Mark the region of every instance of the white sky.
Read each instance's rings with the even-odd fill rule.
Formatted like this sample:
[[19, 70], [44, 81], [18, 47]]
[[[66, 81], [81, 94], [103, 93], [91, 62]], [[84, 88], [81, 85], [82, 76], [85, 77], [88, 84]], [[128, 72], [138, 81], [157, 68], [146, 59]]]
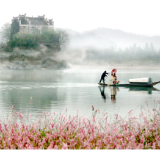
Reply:
[[119, 29], [124, 31], [143, 35], [147, 35], [151, 36], [160, 35], [160, 0], [38, 0], [26, 0], [28, 1], [22, 0], [1, 0], [0, 5], [0, 26], [1, 28], [5, 22], [11, 22], [12, 18], [17, 16], [20, 14], [27, 14], [27, 16], [32, 16], [36, 17], [36, 16], [45, 14], [45, 17], [50, 19], [53, 18], [56, 28], [67, 28], [82, 32], [83, 31], [94, 29], [101, 27], [116, 29]]

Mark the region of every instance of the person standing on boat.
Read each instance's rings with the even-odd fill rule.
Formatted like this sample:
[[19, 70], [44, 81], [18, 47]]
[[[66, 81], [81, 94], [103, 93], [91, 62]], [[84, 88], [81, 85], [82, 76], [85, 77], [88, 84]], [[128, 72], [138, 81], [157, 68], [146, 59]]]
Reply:
[[113, 69], [111, 72], [111, 76], [109, 85], [118, 84], [120, 81], [117, 80], [117, 76], [116, 75], [117, 69]]
[[118, 80], [117, 82], [117, 77], [115, 73], [113, 75], [114, 79], [113, 84], [115, 84], [119, 82]]
[[103, 83], [105, 83], [105, 76], [109, 74], [110, 73], [108, 73], [105, 71], [104, 71], [101, 76], [101, 78], [99, 82], [100, 84], [103, 79]]
[[115, 80], [115, 79], [112, 73], [111, 74], [110, 81], [108, 85], [113, 85]]

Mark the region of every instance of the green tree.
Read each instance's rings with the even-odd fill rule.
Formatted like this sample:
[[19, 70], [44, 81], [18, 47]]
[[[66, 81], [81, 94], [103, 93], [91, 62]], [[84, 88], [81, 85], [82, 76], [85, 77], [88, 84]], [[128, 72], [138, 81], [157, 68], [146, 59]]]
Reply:
[[42, 43], [52, 43], [59, 44], [60, 35], [56, 32], [52, 30], [44, 30], [41, 34], [40, 36], [41, 38]]

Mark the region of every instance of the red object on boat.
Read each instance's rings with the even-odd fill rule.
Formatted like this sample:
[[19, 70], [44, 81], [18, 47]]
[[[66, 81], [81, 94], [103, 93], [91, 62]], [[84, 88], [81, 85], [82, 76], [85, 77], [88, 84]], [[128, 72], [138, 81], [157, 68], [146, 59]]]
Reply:
[[117, 70], [118, 69], [113, 69], [111, 72], [112, 75], [113, 73], [114, 71], [116, 74]]
[[118, 83], [116, 82], [118, 81], [114, 81], [114, 84]]

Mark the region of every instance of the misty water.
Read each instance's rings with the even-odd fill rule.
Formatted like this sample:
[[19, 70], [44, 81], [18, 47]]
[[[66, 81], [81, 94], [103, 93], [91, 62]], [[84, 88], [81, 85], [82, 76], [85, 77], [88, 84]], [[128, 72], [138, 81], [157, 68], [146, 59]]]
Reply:
[[[54, 71], [50, 70], [0, 70], [0, 117], [3, 118], [11, 114], [12, 110], [12, 105], [14, 105], [14, 109], [23, 113], [29, 113], [33, 119], [34, 118], [44, 111], [52, 113], [54, 112], [58, 113], [65, 113], [67, 108], [67, 115], [76, 115], [77, 113], [81, 116], [86, 117], [90, 117], [92, 114], [92, 104], [100, 113], [108, 112], [108, 114], [112, 116], [117, 113], [123, 117], [126, 117], [128, 112], [133, 108], [133, 114], [138, 115], [142, 108], [152, 109], [155, 106], [159, 106], [157, 100], [160, 100], [160, 84], [158, 84], [153, 88], [139, 88], [135, 87], [131, 88], [118, 87], [120, 88], [110, 87], [103, 87], [98, 85], [99, 80], [104, 69], [98, 69], [94, 68], [86, 69], [71, 69]], [[153, 82], [160, 81], [160, 70], [138, 69], [128, 69], [118, 68], [117, 76], [121, 83], [128, 83], [128, 79], [132, 78], [136, 78], [151, 77]], [[111, 95], [113, 92], [117, 95], [115, 99], [111, 99]], [[110, 72], [112, 68], [106, 68], [107, 71]], [[105, 82], [109, 82], [109, 77]]]

